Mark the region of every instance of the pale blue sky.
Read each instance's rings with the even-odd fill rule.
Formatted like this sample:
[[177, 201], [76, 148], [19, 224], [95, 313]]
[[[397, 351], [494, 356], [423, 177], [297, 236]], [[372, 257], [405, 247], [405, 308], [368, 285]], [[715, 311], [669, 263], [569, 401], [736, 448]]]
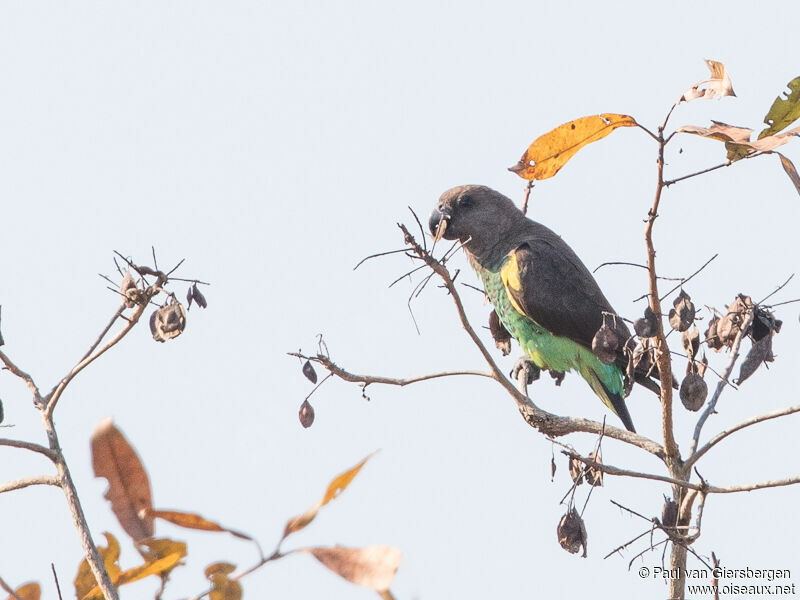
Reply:
[[[554, 535], [568, 483], [564, 459], [550, 483], [550, 444], [522, 421], [509, 397], [490, 381], [434, 381], [402, 390], [371, 387], [367, 404], [356, 387], [330, 381], [313, 397], [317, 423], [303, 431], [296, 413], [310, 386], [286, 351], [315, 349], [315, 335], [323, 332], [334, 359], [353, 371], [399, 376], [482, 365], [442, 291], [431, 287], [415, 304], [419, 336], [405, 308], [411, 285], [385, 286], [410, 267], [397, 256], [351, 269], [364, 255], [401, 246], [396, 221], [410, 221], [407, 205], [425, 217], [445, 188], [482, 182], [520, 200], [525, 182], [506, 171], [535, 137], [572, 118], [600, 112], [626, 112], [653, 129], [686, 87], [706, 77], [705, 57], [726, 63], [738, 98], [694, 102], [677, 109], [671, 123], [705, 125], [712, 119], [757, 128], [773, 99], [798, 72], [796, 41], [800, 5], [786, 2], [772, 13], [749, 2], [652, 4], [637, 2], [213, 3], [193, 2], [0, 2], [0, 296], [6, 352], [48, 389], [80, 357], [118, 305], [97, 273], [113, 274], [112, 249], [146, 262], [153, 244], [163, 266], [187, 258], [181, 274], [210, 281], [208, 311], [190, 310], [186, 334], [164, 346], [151, 340], [145, 324], [73, 383], [58, 407], [57, 425], [95, 537], [121, 531], [102, 494], [106, 484], [92, 476], [88, 440], [95, 423], [110, 415], [136, 446], [150, 473], [156, 506], [192, 510], [254, 535], [271, 548], [287, 520], [316, 501], [331, 477], [381, 447], [348, 491], [288, 544], [394, 545], [406, 556], [393, 588], [397, 598], [662, 597], [665, 587], [627, 571], [627, 559], [601, 557], [647, 527], [610, 505], [613, 498], [647, 515], [659, 515], [665, 486], [608, 477], [606, 487], [595, 491], [586, 513], [590, 556], [584, 560], [561, 551]], [[721, 307], [740, 291], [761, 298], [799, 268], [797, 254], [798, 196], [775, 157], [764, 157], [668, 189], [656, 228], [659, 266], [664, 275], [688, 275], [717, 251], [721, 256], [687, 288], [697, 304]], [[641, 132], [630, 128], [584, 150], [555, 178], [536, 185], [530, 213], [565, 237], [591, 269], [606, 260], [644, 261], [643, 222], [655, 188], [655, 145]], [[698, 553], [716, 552], [729, 567], [791, 568], [800, 575], [795, 546], [797, 487], [708, 499]], [[31, 488], [0, 496], [0, 576], [14, 584], [36, 579], [52, 598], [51, 561], [68, 591], [82, 553], [60, 492], [53, 488]], [[711, 452], [698, 469], [712, 484], [725, 485], [796, 474], [796, 418], [754, 428]], [[706, 433], [768, 410], [797, 403], [798, 307], [790, 304], [778, 313], [786, 324], [775, 342], [776, 362], [735, 392], [726, 392]], [[375, 594], [342, 581], [306, 556], [293, 556], [245, 579], [245, 597], [372, 598]], [[156, 533], [189, 541], [189, 566], [176, 573], [165, 597], [185, 597], [203, 590], [203, 567], [223, 558], [247, 567], [257, 557], [239, 540], [159, 526]], [[547, 410], [602, 419], [605, 409], [574, 375], [560, 388], [541, 380], [530, 393]], [[5, 373], [0, 382], [9, 436], [42, 441], [40, 422], [23, 385]], [[646, 282], [643, 271], [616, 267], [600, 270], [597, 279], [618, 312], [635, 318]], [[688, 136], [674, 143], [667, 157], [670, 177], [724, 161], [720, 144]], [[640, 433], [659, 438], [659, 410], [653, 395], [637, 389], [627, 402]], [[48, 471], [44, 461], [17, 450], [0, 451], [0, 481]], [[661, 463], [610, 441], [603, 449], [608, 463], [658, 471]], [[464, 292], [474, 324], [483, 325], [488, 311], [477, 293]], [[680, 446], [695, 418], [676, 406]], [[152, 597], [153, 581], [123, 591], [126, 598]], [[139, 557], [125, 544], [122, 565], [135, 564]], [[800, 166], [799, 141], [784, 150]], [[588, 451], [595, 440], [578, 436], [571, 442]], [[463, 281], [477, 283], [462, 256]], [[645, 556], [642, 565], [660, 565], [659, 552]], [[796, 283], [778, 299], [800, 297]]]

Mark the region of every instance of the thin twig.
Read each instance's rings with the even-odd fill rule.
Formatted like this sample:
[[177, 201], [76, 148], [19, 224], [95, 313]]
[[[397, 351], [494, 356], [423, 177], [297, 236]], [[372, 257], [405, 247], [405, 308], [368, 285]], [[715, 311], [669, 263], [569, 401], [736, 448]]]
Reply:
[[709, 259], [699, 268], [688, 277], [684, 279], [682, 279], [680, 284], [674, 287], [664, 294], [660, 299], [662, 301], [672, 293], [684, 285], [702, 271], [710, 263], [718, 257], [718, 253]]
[[719, 433], [713, 437], [703, 446], [688, 458], [685, 464], [690, 467], [698, 461], [711, 448], [730, 435], [738, 431], [747, 427], [773, 419], [793, 414], [800, 413], [800, 404], [794, 406], [785, 408], [750, 418]]
[[689, 174], [670, 180], [664, 182], [664, 186], [668, 187], [678, 182], [698, 176], [721, 168], [730, 166], [733, 164], [731, 161], [727, 161], [727, 162]]
[[43, 401], [38, 388], [31, 376], [26, 372], [16, 366], [14, 362], [4, 353], [0, 350], [0, 361], [2, 361], [8, 371], [22, 379], [27, 385], [34, 397], [34, 401], [39, 404]]
[[92, 354], [102, 341], [105, 336], [119, 317], [120, 317], [126, 308], [126, 304], [124, 303], [120, 305], [117, 311], [112, 317], [107, 325], [101, 332], [96, 340], [89, 348], [85, 354], [81, 357], [81, 361], [85, 359]]
[[371, 259], [384, 256], [389, 255], [400, 253], [407, 252], [407, 248], [402, 248], [394, 250], [388, 251], [372, 254], [361, 259], [353, 268], [354, 271], [358, 269], [362, 264]]
[[63, 600], [60, 588], [60, 586], [57, 574], [55, 568], [54, 563], [51, 562], [51, 569], [56, 587], [57, 592], [59, 600]]
[[12, 599], [17, 600], [22, 600], [19, 595], [17, 595], [13, 588], [12, 588], [4, 581], [2, 577], [0, 577], [0, 587], [9, 594]]
[[523, 215], [527, 215], [528, 204], [531, 191], [534, 186], [534, 181], [530, 180], [526, 186], [523, 199], [521, 211]]
[[766, 296], [763, 299], [756, 303], [757, 305], [761, 305], [768, 299], [785, 287], [794, 277], [794, 273], [792, 273], [783, 284], [779, 285], [776, 289]]

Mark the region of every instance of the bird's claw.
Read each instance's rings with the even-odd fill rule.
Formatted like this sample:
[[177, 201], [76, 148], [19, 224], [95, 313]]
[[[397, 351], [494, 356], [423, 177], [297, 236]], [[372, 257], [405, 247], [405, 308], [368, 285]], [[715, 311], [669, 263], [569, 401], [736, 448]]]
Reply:
[[525, 373], [526, 379], [526, 384], [529, 385], [539, 379], [541, 372], [540, 368], [527, 356], [523, 356], [517, 360], [510, 374], [511, 377], [514, 381], [518, 381], [521, 372]]

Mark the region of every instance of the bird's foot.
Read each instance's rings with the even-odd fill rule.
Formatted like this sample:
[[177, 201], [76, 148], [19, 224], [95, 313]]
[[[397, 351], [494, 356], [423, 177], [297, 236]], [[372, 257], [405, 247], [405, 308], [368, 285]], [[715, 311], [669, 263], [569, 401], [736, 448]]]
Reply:
[[516, 362], [510, 374], [511, 378], [515, 381], [519, 381], [521, 372], [525, 374], [525, 382], [527, 386], [539, 379], [541, 370], [528, 356], [521, 356]]

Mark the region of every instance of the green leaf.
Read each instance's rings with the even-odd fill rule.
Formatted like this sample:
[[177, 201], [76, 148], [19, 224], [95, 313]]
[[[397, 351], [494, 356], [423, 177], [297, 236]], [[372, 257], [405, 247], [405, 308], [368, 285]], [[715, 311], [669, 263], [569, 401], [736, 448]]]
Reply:
[[773, 103], [770, 109], [764, 119], [764, 123], [769, 126], [759, 134], [758, 139], [773, 135], [781, 131], [787, 127], [800, 117], [800, 77], [796, 77], [786, 85], [791, 90], [788, 94], [784, 92], [784, 97], [778, 96]]

